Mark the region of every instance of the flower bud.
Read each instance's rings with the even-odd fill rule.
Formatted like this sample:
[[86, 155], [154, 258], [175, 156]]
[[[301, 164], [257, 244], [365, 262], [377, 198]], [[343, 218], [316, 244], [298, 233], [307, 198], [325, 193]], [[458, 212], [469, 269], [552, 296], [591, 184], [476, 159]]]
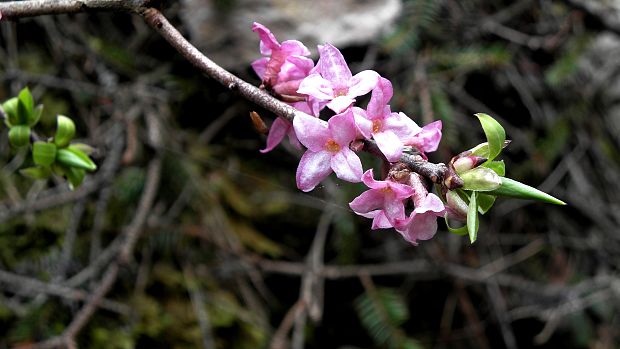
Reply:
[[85, 170], [90, 171], [94, 171], [97, 167], [95, 164], [87, 155], [80, 151], [75, 149], [58, 149], [57, 152], [56, 161], [61, 164], [66, 166]]
[[477, 167], [483, 163], [488, 159], [483, 157], [477, 156], [466, 156], [457, 159], [453, 162], [453, 166], [455, 170], [459, 174], [469, 170]]
[[49, 166], [55, 162], [57, 150], [56, 145], [52, 143], [42, 142], [43, 141], [38, 141], [33, 144], [33, 151], [32, 149], [34, 163], [41, 166]]
[[460, 174], [460, 178], [462, 179], [464, 183], [462, 189], [466, 190], [483, 191], [490, 191], [496, 189], [500, 187], [502, 183], [500, 176], [492, 170], [488, 168], [484, 167], [477, 167]]
[[466, 221], [467, 213], [468, 209], [468, 205], [459, 195], [456, 191], [449, 190], [446, 194], [447, 205], [446, 205], [449, 218], [455, 219], [461, 221]]
[[22, 147], [28, 145], [30, 141], [30, 127], [22, 125], [12, 126], [9, 131], [9, 140], [11, 145], [15, 147]]
[[54, 139], [54, 143], [60, 148], [66, 147], [73, 138], [75, 134], [75, 125], [73, 121], [69, 118], [65, 116], [59, 115], [57, 118], [57, 128], [56, 133]]

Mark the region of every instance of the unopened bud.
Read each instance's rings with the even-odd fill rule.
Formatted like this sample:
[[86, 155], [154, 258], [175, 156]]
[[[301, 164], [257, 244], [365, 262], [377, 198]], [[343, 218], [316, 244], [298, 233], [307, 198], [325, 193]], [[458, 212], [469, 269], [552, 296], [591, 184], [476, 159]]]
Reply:
[[499, 175], [492, 170], [488, 168], [484, 167], [478, 167], [460, 174], [460, 177], [464, 183], [462, 189], [466, 190], [483, 191], [490, 191], [496, 189], [501, 186], [501, 179]]
[[30, 141], [30, 127], [23, 125], [18, 125], [16, 126], [12, 126], [9, 131], [9, 140], [11, 145], [15, 147], [22, 147], [28, 145]]
[[453, 163], [454, 170], [459, 174], [477, 167], [483, 163], [487, 160], [487, 158], [478, 156], [467, 156], [456, 159]]
[[269, 129], [264, 122], [258, 113], [254, 111], [251, 111], [250, 114], [251, 120], [253, 125], [257, 132], [258, 132], [262, 134], [267, 134], [269, 131]]
[[35, 164], [42, 166], [48, 166], [52, 165], [55, 161], [56, 157], [57, 149], [56, 145], [53, 143], [38, 141], [33, 144], [32, 155], [33, 153], [33, 160]]
[[456, 191], [449, 190], [446, 194], [447, 207], [447, 211], [450, 218], [456, 219], [462, 221], [466, 221], [467, 213], [468, 209], [468, 205], [459, 195]]

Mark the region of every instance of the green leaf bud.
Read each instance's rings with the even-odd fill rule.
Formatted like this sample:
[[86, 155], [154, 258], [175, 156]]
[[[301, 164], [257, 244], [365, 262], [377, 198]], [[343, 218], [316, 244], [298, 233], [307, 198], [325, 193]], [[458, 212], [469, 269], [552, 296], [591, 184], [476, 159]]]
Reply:
[[65, 116], [59, 115], [57, 118], [57, 128], [56, 133], [54, 139], [54, 143], [60, 148], [66, 147], [73, 138], [75, 134], [75, 125], [73, 121], [69, 118]]
[[69, 167], [77, 168], [89, 171], [93, 171], [97, 168], [95, 164], [87, 155], [80, 151], [75, 149], [65, 149], [58, 149], [56, 159], [57, 162], [66, 166]]
[[39, 141], [38, 141], [33, 144], [33, 160], [35, 164], [42, 166], [48, 167], [54, 163], [56, 159], [57, 148], [55, 144]]
[[499, 188], [502, 182], [499, 175], [492, 170], [488, 168], [484, 167], [478, 167], [460, 174], [460, 176], [464, 183], [462, 189], [466, 190], [479, 191], [490, 191]]
[[30, 127], [23, 125], [18, 125], [16, 126], [12, 126], [9, 130], [9, 140], [11, 145], [15, 147], [20, 147], [27, 146], [30, 141]]

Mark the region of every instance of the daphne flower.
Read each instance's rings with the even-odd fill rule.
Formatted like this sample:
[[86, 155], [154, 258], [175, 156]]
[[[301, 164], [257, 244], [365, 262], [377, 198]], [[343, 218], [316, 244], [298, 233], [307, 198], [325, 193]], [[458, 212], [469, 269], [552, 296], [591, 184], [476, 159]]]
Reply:
[[415, 124], [415, 131], [412, 136], [409, 137], [404, 141], [405, 145], [413, 146], [423, 153], [431, 152], [436, 151], [441, 140], [442, 134], [442, 122], [439, 120], [426, 125], [421, 128]]
[[296, 135], [301, 143], [308, 148], [302, 157], [298, 166], [296, 176], [297, 185], [300, 190], [307, 192], [313, 189], [334, 170], [338, 178], [351, 182], [359, 182], [363, 171], [360, 159], [354, 152], [349, 149], [349, 144], [356, 138], [356, 130], [352, 112], [349, 110], [343, 113], [331, 117], [328, 122], [308, 115], [302, 114], [295, 117], [293, 123]]
[[388, 161], [393, 162], [398, 161], [402, 154], [403, 146], [403, 142], [408, 139], [412, 139], [420, 130], [419, 126], [412, 120], [403, 113], [391, 113], [389, 105], [387, 105], [393, 94], [393, 90], [390, 81], [384, 78], [380, 78], [376, 87], [372, 90], [372, 94], [366, 110], [356, 107], [353, 108], [356, 124], [362, 135], [368, 139], [373, 138], [376, 142], [378, 147], [385, 156]]
[[297, 92], [303, 94], [311, 96], [318, 99], [328, 101], [327, 107], [339, 114], [356, 101], [354, 98], [365, 94], [371, 91], [377, 83], [379, 78], [379, 74], [371, 70], [365, 70], [353, 76], [344, 58], [339, 50], [330, 44], [319, 45], [320, 59], [310, 75], [302, 81]]
[[270, 57], [264, 57], [255, 61], [251, 64], [254, 70], [262, 80], [264, 85], [275, 92], [281, 95], [298, 95], [296, 92], [301, 82], [310, 72], [314, 66], [313, 62], [310, 58], [304, 57], [310, 55], [309, 50], [300, 42], [296, 40], [289, 40], [279, 43], [269, 29], [258, 23], [253, 23], [252, 31], [257, 32], [260, 38], [260, 48], [261, 54]]
[[355, 212], [359, 215], [368, 218], [373, 219], [371, 229], [375, 230], [378, 229], [385, 229], [392, 228], [393, 224], [389, 221], [386, 215], [384, 210], [374, 210], [367, 213], [363, 213]]
[[414, 191], [412, 197], [415, 207], [408, 218], [395, 221], [396, 230], [410, 243], [417, 245], [417, 240], [429, 240], [434, 236], [437, 230], [437, 217], [443, 216], [445, 212], [445, 207], [443, 203], [435, 194], [429, 193], [424, 184], [423, 179], [418, 173], [412, 173], [409, 179], [409, 183]]
[[434, 236], [437, 230], [437, 217], [442, 217], [445, 212], [445, 208], [441, 200], [434, 194], [430, 193], [417, 205], [408, 218], [397, 221], [396, 229], [402, 235], [404, 239], [417, 246], [417, 240], [429, 240]]
[[393, 226], [397, 220], [405, 218], [405, 213], [403, 200], [414, 194], [414, 189], [408, 185], [395, 182], [390, 180], [380, 181], [374, 180], [373, 175], [373, 170], [369, 169], [362, 177], [362, 182], [371, 189], [366, 191], [354, 199], [349, 205], [353, 211], [359, 214], [369, 213], [378, 209], [381, 211], [373, 214], [373, 227], [385, 227], [384, 217], [380, 214], [382, 213], [390, 224]]

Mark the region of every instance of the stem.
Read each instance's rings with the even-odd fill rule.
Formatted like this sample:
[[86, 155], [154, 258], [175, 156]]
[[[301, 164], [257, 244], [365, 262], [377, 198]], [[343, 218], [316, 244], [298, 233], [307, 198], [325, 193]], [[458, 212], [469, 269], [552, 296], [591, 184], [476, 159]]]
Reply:
[[219, 82], [230, 90], [235, 91], [245, 98], [270, 111], [291, 121], [295, 116], [304, 113], [273, 97], [266, 92], [253, 85], [246, 82], [218, 65], [203, 54], [182, 36], [174, 26], [157, 10], [153, 8], [148, 8], [143, 12], [143, 16], [146, 22], [155, 30], [188, 61], [208, 76]]
[[139, 12], [140, 9], [145, 9], [151, 2], [151, 0], [56, 0], [52, 1], [48, 0], [32, 0], [28, 1], [11, 1], [0, 4], [1, 19], [14, 19], [44, 15], [63, 14], [86, 12], [91, 10], [108, 11], [118, 11]]

